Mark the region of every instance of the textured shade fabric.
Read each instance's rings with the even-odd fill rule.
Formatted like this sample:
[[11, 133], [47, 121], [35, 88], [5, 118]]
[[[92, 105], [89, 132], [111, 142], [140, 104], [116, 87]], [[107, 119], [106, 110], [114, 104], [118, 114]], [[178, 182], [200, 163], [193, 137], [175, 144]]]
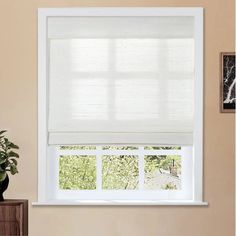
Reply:
[[194, 23], [192, 17], [70, 17], [66, 18], [58, 17], [48, 18], [48, 38], [50, 45], [48, 52], [49, 63], [48, 120], [49, 144], [104, 144], [108, 143], [127, 144], [193, 144], [193, 104], [194, 90], [193, 86], [194, 72], [194, 46], [193, 31]]

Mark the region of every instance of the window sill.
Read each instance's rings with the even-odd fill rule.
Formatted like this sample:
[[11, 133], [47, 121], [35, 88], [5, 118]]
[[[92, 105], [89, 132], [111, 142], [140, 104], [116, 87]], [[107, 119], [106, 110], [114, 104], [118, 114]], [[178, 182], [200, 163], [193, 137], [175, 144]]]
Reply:
[[172, 206], [208, 206], [208, 202], [196, 201], [157, 201], [153, 200], [141, 201], [135, 200], [131, 201], [125, 200], [72, 200], [68, 201], [58, 200], [53, 200], [55, 201], [37, 202], [32, 202], [33, 207], [34, 206], [67, 206], [86, 205], [135, 205], [144, 205], [142, 206], [149, 205]]

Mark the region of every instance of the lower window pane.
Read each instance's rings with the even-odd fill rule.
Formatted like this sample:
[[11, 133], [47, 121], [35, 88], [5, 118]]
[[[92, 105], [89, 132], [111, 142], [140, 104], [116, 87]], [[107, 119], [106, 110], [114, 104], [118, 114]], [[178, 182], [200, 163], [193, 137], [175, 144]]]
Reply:
[[181, 150], [181, 146], [146, 146], [145, 145], [144, 150]]
[[181, 156], [177, 155], [147, 155], [149, 156], [145, 156], [145, 179], [144, 183], [145, 189], [150, 190], [180, 190], [181, 188]]
[[60, 156], [59, 167], [59, 185], [60, 189], [66, 190], [91, 190], [96, 189], [96, 156], [84, 155], [79, 155], [67, 156], [63, 155], [65, 156]]
[[138, 147], [134, 146], [103, 146], [102, 149], [105, 150], [138, 150]]
[[86, 146], [77, 145], [73, 146], [69, 145], [64, 146], [66, 145], [58, 147], [61, 149], [59, 150], [96, 150], [96, 146], [91, 146], [85, 145]]
[[138, 172], [139, 174], [138, 165], [138, 156], [124, 155], [125, 156], [108, 155], [104, 155], [102, 158], [102, 188], [108, 190], [133, 190], [138, 188]]

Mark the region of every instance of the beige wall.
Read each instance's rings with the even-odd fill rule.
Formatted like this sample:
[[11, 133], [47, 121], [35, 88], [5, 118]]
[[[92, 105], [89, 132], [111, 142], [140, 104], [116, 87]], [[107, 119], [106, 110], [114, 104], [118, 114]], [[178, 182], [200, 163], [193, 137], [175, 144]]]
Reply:
[[32, 201], [37, 201], [37, 49], [37, 7], [68, 7], [91, 6], [146, 6], [153, 7], [200, 6], [205, 8], [205, 90], [204, 123], [205, 127], [204, 136], [204, 199], [210, 203], [209, 207], [138, 206], [96, 207], [92, 206], [74, 207], [35, 207], [29, 206], [29, 228], [31, 236], [170, 236], [234, 236], [234, 114], [225, 114], [219, 113], [219, 55], [220, 51], [234, 51], [234, 0], [56, 0], [0, 0], [0, 127], [8, 130], [9, 137], [20, 146], [20, 155], [19, 174], [11, 178], [10, 186], [6, 195], [9, 198], [26, 198]]

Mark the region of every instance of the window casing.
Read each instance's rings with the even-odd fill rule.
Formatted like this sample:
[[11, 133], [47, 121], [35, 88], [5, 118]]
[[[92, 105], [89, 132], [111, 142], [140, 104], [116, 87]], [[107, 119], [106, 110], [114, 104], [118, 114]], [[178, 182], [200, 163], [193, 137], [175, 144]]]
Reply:
[[[101, 200], [135, 201], [139, 202], [144, 201], [160, 202], [164, 201], [177, 201], [198, 202], [202, 202], [202, 113], [203, 87], [202, 83], [203, 77], [202, 73], [203, 59], [202, 23], [203, 19], [202, 14], [202, 9], [198, 8], [171, 8], [167, 9], [157, 8], [144, 8], [136, 9], [114, 8], [100, 8], [88, 9], [40, 9], [39, 14], [39, 121], [38, 125], [39, 141], [39, 189], [38, 198], [39, 202], [68, 201], [72, 202], [78, 200], [88, 201]], [[194, 46], [193, 62], [189, 61], [185, 61], [187, 77], [189, 68], [194, 65], [193, 98], [194, 115], [192, 139], [188, 136], [173, 136], [171, 142], [169, 136], [160, 132], [163, 125], [159, 130], [159, 134], [158, 138], [151, 133], [146, 133], [147, 129], [138, 131], [142, 135], [132, 134], [131, 139], [137, 141], [129, 143], [130, 137], [120, 138], [125, 136], [120, 135], [119, 131], [121, 126], [113, 130], [113, 134], [109, 136], [104, 132], [98, 136], [90, 136], [84, 131], [82, 141], [72, 133], [54, 132], [48, 131], [50, 124], [54, 125], [54, 122], [58, 114], [54, 112], [54, 117], [49, 115], [51, 90], [53, 87], [49, 78], [52, 70], [49, 64], [50, 58], [52, 51], [48, 54], [48, 50], [52, 44], [47, 38], [50, 17], [67, 17], [69, 16], [78, 17], [84, 16], [89, 17], [93, 16], [118, 17], [159, 17], [163, 16], [176, 17], [192, 17], [194, 22], [193, 26]], [[154, 145], [166, 146], [171, 145], [181, 145], [181, 151], [175, 153], [181, 154], [182, 172], [181, 179], [184, 187], [179, 190], [158, 191], [154, 190], [146, 190], [143, 188], [144, 180], [144, 172], [140, 171], [144, 166], [144, 157], [153, 152], [143, 147]], [[92, 154], [96, 157], [96, 190], [61, 190], [59, 184], [59, 156], [63, 154], [68, 155], [81, 155], [81, 152], [85, 155]], [[102, 190], [101, 169], [101, 159], [105, 154], [114, 155], [131, 155], [137, 157], [139, 169], [139, 177], [138, 190]], [[96, 150], [92, 151], [65, 151], [60, 150], [59, 145], [78, 144], [91, 144], [96, 145]], [[136, 150], [125, 150], [121, 151], [115, 150], [102, 150], [102, 145], [109, 144], [121, 145], [123, 143], [127, 145], [133, 144], [139, 148]], [[117, 66], [123, 74], [128, 72], [127, 63], [123, 57]], [[176, 63], [176, 61], [169, 61], [174, 74], [181, 70], [183, 63]], [[129, 119], [129, 113], [117, 112], [118, 120]], [[90, 70], [90, 74], [94, 72], [89, 67], [89, 63], [85, 63], [83, 67], [78, 67], [75, 62], [72, 67], [86, 70]], [[74, 40], [74, 45], [72, 42], [73, 54], [80, 50], [80, 42]], [[116, 94], [121, 93], [121, 98], [125, 96], [124, 92], [125, 88], [121, 83], [117, 88], [121, 90], [116, 92]], [[170, 83], [175, 87], [181, 87], [181, 83], [173, 81]], [[85, 118], [85, 125], [90, 125], [86, 121], [93, 116], [87, 116], [83, 114]], [[125, 124], [124, 130], [130, 131], [130, 125]], [[82, 81], [80, 86], [86, 88], [86, 82]], [[155, 67], [150, 64], [146, 66], [156, 71]], [[154, 150], [152, 155], [159, 155], [158, 151]], [[106, 112], [102, 112], [100, 116], [101, 120]], [[107, 122], [104, 122], [104, 129], [107, 129]], [[158, 43], [164, 43], [164, 40], [159, 39]], [[166, 88], [163, 84], [160, 93]], [[101, 123], [96, 127], [96, 120], [94, 128], [101, 127]], [[98, 69], [102, 70], [102, 67], [98, 65]], [[127, 75], [132, 77], [132, 73], [128, 73]], [[102, 138], [103, 142], [96, 142]], [[122, 44], [122, 40], [117, 44]], [[83, 73], [83, 71], [78, 71], [78, 73]], [[111, 144], [107, 140], [112, 140]], [[136, 71], [140, 74], [142, 71]], [[151, 125], [149, 131], [153, 128]], [[172, 126], [167, 124], [166, 127]], [[74, 126], [69, 129], [73, 130]], [[86, 39], [85, 43], [89, 43]], [[133, 80], [138, 84], [137, 80]], [[103, 94], [99, 94], [98, 98]], [[147, 106], [143, 103], [143, 107]], [[94, 73], [96, 76], [96, 69]], [[155, 90], [155, 83], [153, 87]], [[181, 139], [180, 143], [177, 141]]]

